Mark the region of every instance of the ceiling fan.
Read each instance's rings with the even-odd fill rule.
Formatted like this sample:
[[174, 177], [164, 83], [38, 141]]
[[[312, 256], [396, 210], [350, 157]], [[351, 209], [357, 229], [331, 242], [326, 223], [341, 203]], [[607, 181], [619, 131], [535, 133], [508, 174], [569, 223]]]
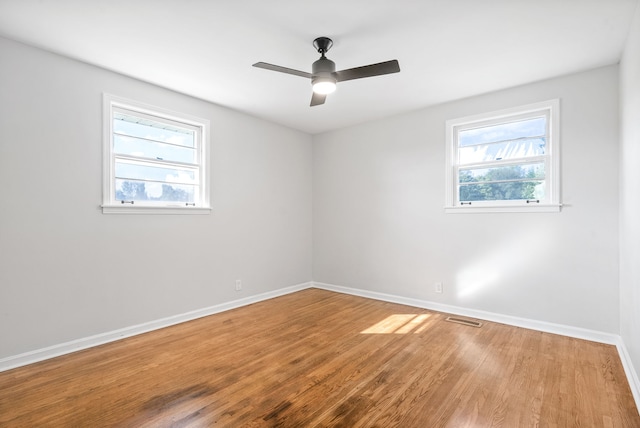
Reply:
[[255, 67], [295, 75], [310, 79], [312, 84], [313, 92], [310, 106], [314, 106], [324, 104], [327, 95], [335, 91], [337, 82], [376, 76], [400, 72], [398, 60], [394, 60], [347, 69], [339, 71], [335, 71], [335, 63], [326, 57], [325, 55], [333, 45], [333, 41], [327, 37], [319, 37], [314, 40], [313, 45], [322, 56], [312, 64], [312, 73], [297, 70], [267, 63], [259, 62], [252, 65]]

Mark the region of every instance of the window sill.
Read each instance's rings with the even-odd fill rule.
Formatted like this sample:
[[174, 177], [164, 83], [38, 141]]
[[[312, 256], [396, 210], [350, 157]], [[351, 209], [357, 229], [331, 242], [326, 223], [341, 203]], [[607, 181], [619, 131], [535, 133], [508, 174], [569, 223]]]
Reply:
[[562, 204], [550, 204], [548, 205], [539, 205], [517, 206], [512, 205], [502, 206], [451, 206], [445, 207], [445, 213], [450, 214], [473, 213], [521, 213], [544, 212], [550, 213], [553, 212], [561, 212]]
[[141, 214], [164, 215], [207, 215], [211, 213], [211, 208], [199, 207], [162, 207], [121, 205], [102, 205], [102, 214]]

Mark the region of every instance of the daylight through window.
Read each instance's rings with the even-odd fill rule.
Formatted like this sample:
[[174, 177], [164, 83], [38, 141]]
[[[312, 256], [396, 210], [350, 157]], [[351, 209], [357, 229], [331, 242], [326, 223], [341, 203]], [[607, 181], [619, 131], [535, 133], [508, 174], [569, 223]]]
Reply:
[[482, 115], [447, 121], [447, 212], [502, 211], [559, 211], [558, 136], [558, 99], [548, 102]]
[[105, 95], [105, 129], [109, 130], [105, 138], [105, 196], [103, 206], [104, 212], [155, 212], [186, 213], [208, 208], [206, 157], [207, 150], [208, 120], [196, 119], [131, 102], [118, 101], [114, 97]]

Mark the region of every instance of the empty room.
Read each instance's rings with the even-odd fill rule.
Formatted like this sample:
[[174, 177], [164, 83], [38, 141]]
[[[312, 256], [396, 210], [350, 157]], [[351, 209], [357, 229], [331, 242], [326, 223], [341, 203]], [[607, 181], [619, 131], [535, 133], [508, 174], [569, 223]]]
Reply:
[[640, 2], [636, 0], [449, 0], [350, 1], [0, 0], [0, 427], [631, 427], [640, 428]]

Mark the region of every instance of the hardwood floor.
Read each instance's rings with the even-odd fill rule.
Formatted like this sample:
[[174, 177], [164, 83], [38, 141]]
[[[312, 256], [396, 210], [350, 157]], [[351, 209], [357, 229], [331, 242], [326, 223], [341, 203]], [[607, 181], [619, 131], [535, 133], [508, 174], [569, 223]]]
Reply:
[[428, 427], [640, 427], [640, 420], [615, 347], [487, 322], [480, 329], [444, 321], [445, 314], [315, 289], [307, 290], [17, 369], [0, 373], [0, 426], [5, 427], [169, 427]]

